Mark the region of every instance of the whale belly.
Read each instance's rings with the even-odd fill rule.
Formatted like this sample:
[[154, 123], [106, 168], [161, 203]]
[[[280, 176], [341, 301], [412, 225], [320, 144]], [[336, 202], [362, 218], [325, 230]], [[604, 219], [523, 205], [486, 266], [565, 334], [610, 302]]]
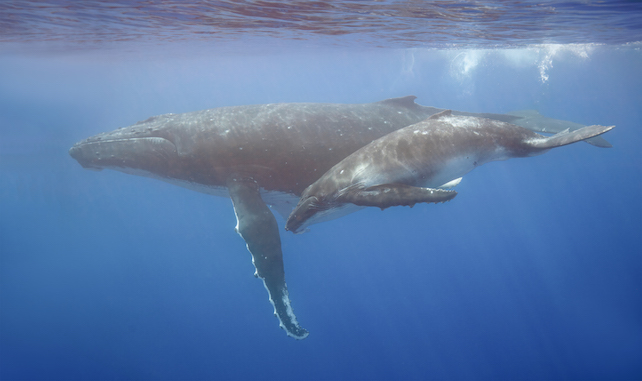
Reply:
[[438, 170], [432, 170], [432, 175], [430, 176], [424, 181], [413, 185], [430, 188], [437, 188], [443, 186], [443, 185], [463, 176], [471, 171], [476, 167], [483, 164], [476, 155], [460, 155], [452, 158], [443, 163]]

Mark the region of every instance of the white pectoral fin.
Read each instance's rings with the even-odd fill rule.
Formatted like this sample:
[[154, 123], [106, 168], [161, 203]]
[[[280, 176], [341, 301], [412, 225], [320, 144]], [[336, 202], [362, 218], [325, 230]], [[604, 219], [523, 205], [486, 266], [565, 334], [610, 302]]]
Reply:
[[462, 177], [459, 177], [459, 178], [452, 180], [438, 187], [438, 188], [443, 189], [453, 188], [454, 187], [458, 185], [462, 181]]
[[261, 197], [258, 185], [252, 179], [230, 177], [227, 183], [237, 219], [236, 230], [246, 243], [256, 269], [255, 275], [263, 280], [265, 286], [268, 291], [270, 302], [274, 305], [275, 315], [280, 319], [280, 326], [291, 336], [297, 339], [305, 339], [309, 332], [300, 326], [292, 309], [285, 280], [282, 252], [278, 226], [274, 216]]

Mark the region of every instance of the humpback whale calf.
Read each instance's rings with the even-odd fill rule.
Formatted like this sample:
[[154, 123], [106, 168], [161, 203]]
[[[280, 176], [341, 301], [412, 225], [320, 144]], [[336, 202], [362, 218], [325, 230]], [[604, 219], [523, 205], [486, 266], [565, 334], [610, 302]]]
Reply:
[[[255, 275], [263, 280], [281, 327], [292, 337], [303, 340], [309, 333], [298, 323], [293, 311], [286, 286], [278, 224], [268, 205], [287, 218], [304, 190], [336, 164], [360, 148], [391, 132], [419, 122], [443, 110], [416, 104], [414, 95], [365, 104], [292, 103], [223, 107], [193, 112], [155, 116], [131, 126], [100, 134], [76, 143], [68, 152], [84, 167], [95, 170], [110, 169], [163, 180], [201, 192], [231, 198], [237, 221], [236, 230], [246, 243], [256, 270]], [[523, 117], [503, 114], [476, 114], [452, 111], [456, 115], [482, 117], [516, 124]], [[534, 123], [532, 129], [542, 129], [542, 123]]]
[[383, 209], [393, 206], [412, 206], [420, 202], [431, 203], [447, 202], [458, 194], [452, 190], [443, 189], [459, 182], [462, 176], [483, 164], [493, 161], [540, 155], [551, 149], [595, 137], [615, 128], [595, 125], [581, 128], [573, 131], [567, 130], [549, 137], [537, 134], [525, 128], [499, 121], [485, 118], [465, 116], [454, 116], [450, 110], [445, 110], [421, 122], [395, 131], [361, 148], [337, 164], [304, 191], [298, 204], [286, 222], [286, 229], [296, 233], [313, 223], [330, 218], [340, 210], [350, 206], [362, 207], [375, 206]]

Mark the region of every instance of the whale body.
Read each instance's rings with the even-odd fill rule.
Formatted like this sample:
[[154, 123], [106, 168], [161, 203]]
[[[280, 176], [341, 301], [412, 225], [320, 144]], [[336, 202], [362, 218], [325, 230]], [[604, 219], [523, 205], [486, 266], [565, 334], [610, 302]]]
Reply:
[[384, 209], [391, 206], [412, 206], [420, 202], [431, 203], [445, 202], [454, 198], [458, 192], [445, 189], [460, 180], [462, 176], [481, 165], [493, 161], [539, 155], [551, 149], [592, 138], [611, 130], [614, 126], [588, 126], [571, 131], [567, 130], [549, 137], [538, 134], [520, 126], [486, 118], [453, 115], [449, 109], [432, 116], [421, 122], [393, 132], [361, 148], [337, 164], [304, 191], [298, 204], [286, 222], [286, 229], [298, 233], [308, 225], [325, 220], [346, 209], [354, 210], [360, 207], [374, 206]]

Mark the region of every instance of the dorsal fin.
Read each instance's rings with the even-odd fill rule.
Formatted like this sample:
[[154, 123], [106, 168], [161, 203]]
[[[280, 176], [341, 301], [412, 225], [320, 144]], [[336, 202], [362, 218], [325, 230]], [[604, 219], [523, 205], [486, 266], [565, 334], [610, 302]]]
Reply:
[[435, 114], [434, 114], [427, 118], [427, 120], [432, 120], [442, 118], [440, 117], [451, 116], [452, 114], [452, 110], [444, 110]]
[[407, 108], [416, 107], [417, 105], [414, 101], [417, 97], [413, 95], [408, 96], [386, 99], [382, 101], [376, 102], [378, 103], [387, 104], [396, 106], [407, 107]]

